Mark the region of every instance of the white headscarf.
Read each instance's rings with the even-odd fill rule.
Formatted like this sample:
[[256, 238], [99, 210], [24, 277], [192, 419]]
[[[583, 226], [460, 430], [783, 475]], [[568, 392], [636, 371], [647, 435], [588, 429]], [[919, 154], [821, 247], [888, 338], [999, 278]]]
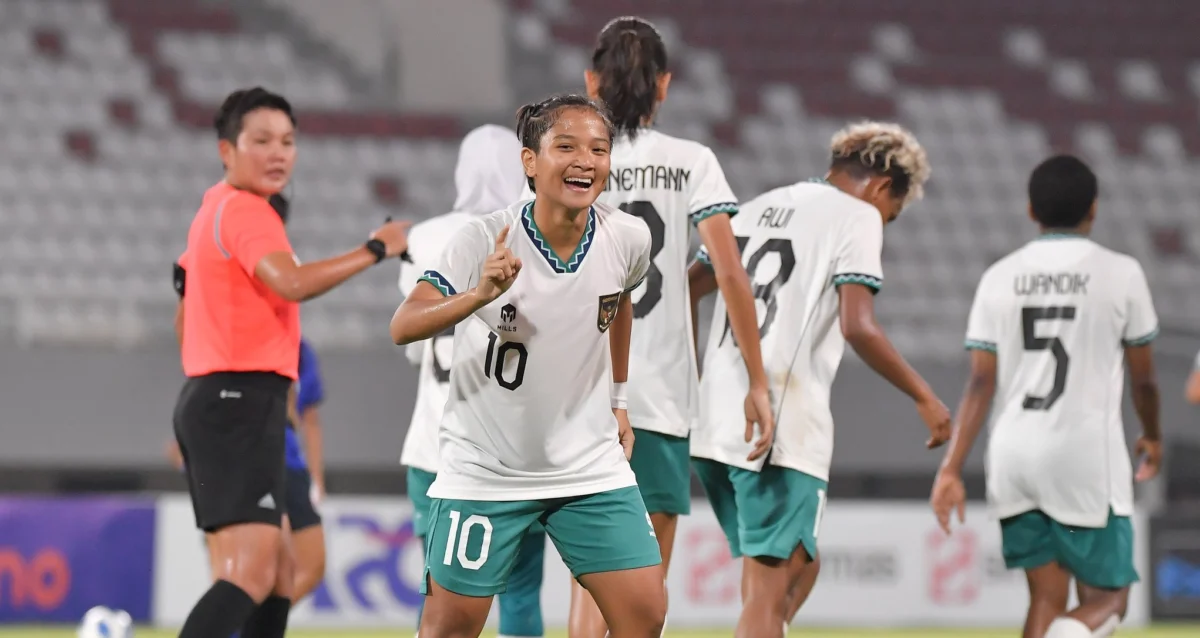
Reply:
[[526, 180], [520, 157], [521, 145], [514, 131], [505, 127], [492, 124], [486, 124], [471, 131], [461, 143], [455, 174], [455, 183], [457, 195], [453, 211], [481, 215], [505, 208], [519, 199]]

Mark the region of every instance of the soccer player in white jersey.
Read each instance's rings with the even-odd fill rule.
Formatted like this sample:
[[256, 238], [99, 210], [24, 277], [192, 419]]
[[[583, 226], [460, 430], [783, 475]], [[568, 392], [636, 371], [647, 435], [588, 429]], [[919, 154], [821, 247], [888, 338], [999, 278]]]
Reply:
[[[585, 79], [589, 95], [607, 105], [617, 131], [611, 155], [611, 172], [600, 201], [643, 219], [652, 232], [651, 265], [646, 281], [633, 301], [635, 325], [631, 347], [629, 417], [638, 439], [630, 462], [657, 535], [665, 573], [669, 569], [678, 517], [690, 513], [689, 431], [697, 413], [698, 383], [686, 274], [690, 256], [689, 231], [695, 227], [714, 264], [717, 282], [728, 305], [735, 334], [749, 369], [748, 407], [761, 411], [766, 424], [758, 434], [753, 459], [766, 455], [773, 436], [770, 409], [750, 283], [741, 264], [730, 223], [739, 205], [712, 150], [697, 142], [673, 137], [650, 128], [660, 105], [666, 97], [671, 78], [665, 45], [655, 26], [638, 17], [623, 17], [610, 21], [600, 32]], [[606, 629], [598, 610], [583, 588], [574, 585], [569, 629], [572, 638], [604, 638]]]
[[[832, 140], [831, 166], [826, 177], [775, 189], [745, 204], [733, 225], [760, 303], [759, 330], [776, 413], [776, 435], [769, 459], [747, 460], [751, 446], [735, 399], [747, 386], [745, 367], [731, 333], [724, 304], [718, 300], [704, 360], [699, 424], [692, 434], [692, 461], [735, 556], [743, 556], [743, 608], [735, 636], [761, 638], [780, 636], [810, 590], [819, 568], [816, 542], [825, 499], [833, 446], [833, 420], [830, 407], [831, 387], [847, 341], [868, 365], [915, 401], [918, 413], [932, 434], [926, 445], [937, 446], [949, 439], [949, 412], [922, 377], [905, 362], [875, 320], [874, 297], [882, 285], [881, 252], [884, 225], [895, 220], [906, 205], [920, 198], [930, 171], [924, 150], [910, 133], [893, 124], [866, 122], [841, 130]], [[716, 287], [703, 249], [690, 270], [693, 304]]]
[[[1097, 179], [1085, 163], [1071, 156], [1055, 156], [1034, 169], [1029, 182], [1030, 215], [1042, 230], [1041, 236], [998, 261], [983, 274], [970, 313], [965, 344], [970, 353], [971, 370], [956, 417], [955, 434], [933, 488], [931, 503], [941, 525], [949, 534], [952, 511], [962, 520], [966, 494], [960, 474], [990, 405], [991, 413], [986, 465], [988, 507], [1001, 524], [1003, 556], [1008, 568], [1025, 570], [1031, 593], [1023, 638], [1088, 638], [1112, 635], [1124, 614], [1130, 586], [1138, 580], [1133, 557], [1133, 474], [1121, 416], [1125, 361], [1130, 371], [1133, 401], [1144, 432], [1136, 447], [1146, 458], [1135, 479], [1146, 480], [1157, 474], [1161, 457], [1158, 393], [1151, 346], [1159, 327], [1145, 275], [1136, 260], [1103, 247], [1087, 239], [1096, 215]], [[1071, 578], [1076, 581], [1080, 606], [1067, 612]]]
[[[425, 270], [436, 269], [439, 258], [452, 237], [472, 219], [504, 208], [517, 199], [525, 183], [520, 157], [521, 144], [512, 129], [488, 123], [473, 130], [462, 141], [455, 173], [456, 199], [453, 211], [418, 224], [410, 230], [409, 261], [402, 262], [399, 285], [402, 295], [409, 296]], [[406, 346], [414, 364], [420, 367], [415, 407], [405, 440], [401, 461], [407, 468], [407, 491], [414, 508], [414, 533], [425, 545], [428, 540], [426, 522], [430, 503], [427, 493], [440, 467], [438, 447], [438, 429], [448, 397], [454, 331], [452, 327], [437, 336]], [[501, 638], [544, 636], [544, 625], [540, 602], [546, 534], [536, 524], [523, 540], [505, 593], [499, 596], [500, 615], [499, 632]]]
[[602, 106], [584, 96], [559, 96], [520, 109], [518, 121], [523, 167], [537, 198], [472, 220], [451, 240], [435, 268], [428, 270], [392, 318], [391, 335], [398, 345], [432, 337], [456, 325], [449, 398], [438, 436], [442, 466], [430, 488], [429, 545], [422, 590], [427, 596], [420, 632], [423, 638], [479, 636], [494, 596], [504, 590], [523, 537], [540, 521], [569, 569], [597, 601], [614, 638], [658, 638], [666, 610], [658, 545], [627, 457], [633, 446], [625, 395], [632, 316], [631, 292], [644, 281], [649, 265], [651, 233], [642, 220], [595, 201], [607, 180], [613, 129]]

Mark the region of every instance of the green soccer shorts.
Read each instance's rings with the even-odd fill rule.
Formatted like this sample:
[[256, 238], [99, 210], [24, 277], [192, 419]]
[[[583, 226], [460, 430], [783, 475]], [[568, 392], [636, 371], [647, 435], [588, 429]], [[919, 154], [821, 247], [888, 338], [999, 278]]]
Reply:
[[630, 463], [647, 510], [651, 513], [662, 513], [678, 515], [686, 515], [690, 513], [691, 493], [691, 481], [689, 459], [689, 439], [634, 428], [635, 440]]
[[817, 558], [817, 539], [826, 501], [827, 482], [807, 474], [788, 468], [765, 464], [759, 473], [708, 459], [693, 458], [693, 464], [720, 525], [726, 536], [733, 556], [768, 557], [787, 560], [798, 546], [803, 546], [810, 559]]
[[514, 501], [479, 501], [433, 498], [429, 508], [426, 578], [422, 579], [421, 592], [428, 595], [428, 580], [432, 579], [445, 589], [461, 595], [483, 597], [504, 593], [523, 538], [533, 525], [540, 522], [575, 579], [588, 574], [650, 567], [661, 563], [658, 543], [638, 489], [633, 486], [584, 496], [554, 499]]
[[1132, 523], [1129, 517], [1117, 516], [1110, 511], [1106, 526], [1102, 528], [1089, 528], [1065, 525], [1056, 521], [1040, 510], [1034, 510], [1001, 520], [1002, 552], [1007, 568], [1028, 570], [1056, 562], [1084, 584], [1093, 587], [1113, 590], [1122, 589], [1138, 581], [1139, 576], [1134, 565], [1134, 548]]

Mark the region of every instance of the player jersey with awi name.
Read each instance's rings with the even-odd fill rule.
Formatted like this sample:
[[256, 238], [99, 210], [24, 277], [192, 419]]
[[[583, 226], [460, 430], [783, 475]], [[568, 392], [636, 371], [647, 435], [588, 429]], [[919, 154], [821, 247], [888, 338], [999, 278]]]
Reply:
[[502, 229], [508, 227], [507, 245], [523, 266], [509, 290], [455, 327], [449, 397], [438, 437], [442, 467], [428, 493], [433, 498], [496, 501], [555, 498], [591, 494], [635, 485], [635, 479], [618, 440], [617, 424], [610, 405], [612, 377], [608, 329], [615, 318], [620, 298], [641, 284], [648, 270], [651, 236], [644, 222], [599, 202], [587, 212], [587, 227], [573, 255], [557, 256], [536, 226], [532, 202], [521, 202], [493, 214], [472, 219], [455, 235], [436, 265], [420, 277], [448, 296], [473, 289]]
[[[879, 210], [821, 180], [811, 180], [770, 191], [743, 205], [733, 227], [755, 295], [763, 357], [776, 415], [777, 433], [769, 461], [828, 481], [834, 438], [830, 399], [832, 386], [846, 344], [840, 330], [838, 286], [855, 283], [879, 291], [883, 279], [881, 263], [883, 221]], [[743, 397], [750, 387], [745, 365], [731, 331], [724, 301], [718, 298], [709, 335], [701, 382], [700, 420], [691, 437], [691, 455], [751, 470], [760, 470], [765, 460], [746, 461], [753, 445], [744, 441]], [[696, 258], [707, 262], [707, 253], [702, 249]]]
[[1103, 528], [1110, 510], [1121, 517], [1133, 514], [1132, 468], [1122, 421], [1124, 347], [1149, 344], [1157, 334], [1158, 322], [1143, 269], [1134, 258], [1109, 250], [1080, 235], [1045, 234], [990, 266], [980, 281], [968, 322], [966, 348], [997, 353], [997, 383], [990, 419], [986, 467], [989, 506], [996, 517], [1005, 518], [1038, 508], [1062, 524]]
[[632, 427], [685, 438], [697, 414], [698, 386], [687, 273], [690, 254], [689, 232], [694, 225], [716, 214], [736, 215], [739, 206], [713, 151], [700, 143], [667, 135], [652, 129], [641, 129], [631, 142], [627, 136], [617, 137], [612, 148], [610, 177], [599, 200], [643, 220], [651, 231], [650, 265], [645, 282], [633, 296], [635, 323], [631, 345], [628, 391], [628, 412]]

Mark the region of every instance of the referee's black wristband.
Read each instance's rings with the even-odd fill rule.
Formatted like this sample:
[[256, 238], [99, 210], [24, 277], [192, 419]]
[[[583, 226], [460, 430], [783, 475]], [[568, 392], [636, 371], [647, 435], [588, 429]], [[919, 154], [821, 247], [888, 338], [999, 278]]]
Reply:
[[387, 254], [386, 246], [383, 241], [374, 238], [367, 241], [363, 246], [374, 255], [377, 263], [381, 262], [386, 258]]

